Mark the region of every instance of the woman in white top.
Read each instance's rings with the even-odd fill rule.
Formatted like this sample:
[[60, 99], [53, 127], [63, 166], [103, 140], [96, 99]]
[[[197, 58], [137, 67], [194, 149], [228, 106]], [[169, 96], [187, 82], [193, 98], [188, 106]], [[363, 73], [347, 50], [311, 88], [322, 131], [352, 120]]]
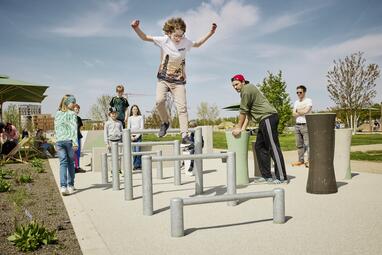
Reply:
[[[130, 110], [130, 114], [128, 118], [128, 128], [132, 130], [140, 129], [144, 129], [144, 121], [139, 108], [137, 105], [133, 105]], [[141, 169], [141, 156], [134, 156], [133, 159], [133, 170], [137, 170]], [[140, 134], [132, 134], [132, 142], [141, 142], [142, 140], [142, 135]], [[133, 152], [139, 152], [141, 147], [137, 146], [133, 146]]]

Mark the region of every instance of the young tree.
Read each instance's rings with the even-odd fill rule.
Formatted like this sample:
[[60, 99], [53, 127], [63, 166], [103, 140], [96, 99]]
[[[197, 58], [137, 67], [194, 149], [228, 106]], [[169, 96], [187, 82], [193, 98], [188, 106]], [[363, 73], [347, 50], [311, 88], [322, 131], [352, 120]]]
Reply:
[[217, 105], [215, 104], [211, 105], [211, 106], [206, 102], [201, 102], [199, 106], [197, 108], [197, 115], [198, 119], [202, 120], [204, 125], [214, 123], [215, 120], [218, 119], [219, 115], [219, 109]]
[[363, 52], [358, 52], [345, 57], [345, 60], [340, 59], [337, 61], [334, 60], [334, 67], [328, 71], [327, 78], [328, 83], [327, 87], [330, 97], [335, 103], [337, 107], [346, 111], [346, 119], [348, 127], [352, 128], [354, 133], [356, 131], [361, 109], [371, 106], [372, 100], [376, 95], [375, 84], [376, 79], [380, 76], [379, 66], [376, 64], [372, 64], [366, 65], [366, 60], [363, 56]]
[[6, 124], [8, 122], [14, 125], [18, 130], [21, 130], [20, 116], [18, 108], [19, 107], [15, 104], [9, 104], [7, 108], [4, 112], [4, 120]]
[[283, 79], [281, 70], [279, 73], [275, 75], [268, 71], [268, 77], [264, 78], [263, 83], [258, 85], [260, 90], [268, 100], [276, 109], [278, 113], [279, 117], [279, 124], [278, 129], [279, 133], [283, 133], [284, 129], [292, 117], [292, 110], [291, 103], [289, 95], [286, 91], [286, 83]]
[[108, 118], [108, 113], [110, 106], [110, 102], [112, 98], [112, 96], [110, 95], [103, 95], [97, 98], [97, 102], [91, 106], [90, 113], [90, 115], [93, 120], [102, 121], [106, 121]]

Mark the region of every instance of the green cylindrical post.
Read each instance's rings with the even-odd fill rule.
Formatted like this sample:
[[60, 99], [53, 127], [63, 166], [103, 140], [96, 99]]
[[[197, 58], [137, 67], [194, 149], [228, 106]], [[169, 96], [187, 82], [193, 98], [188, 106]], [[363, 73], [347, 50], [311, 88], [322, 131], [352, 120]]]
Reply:
[[248, 166], [248, 148], [249, 136], [247, 132], [242, 132], [240, 136], [241, 137], [236, 138], [232, 135], [231, 131], [226, 131], [226, 138], [227, 142], [228, 150], [236, 153], [236, 184], [239, 185], [246, 185], [249, 183]]

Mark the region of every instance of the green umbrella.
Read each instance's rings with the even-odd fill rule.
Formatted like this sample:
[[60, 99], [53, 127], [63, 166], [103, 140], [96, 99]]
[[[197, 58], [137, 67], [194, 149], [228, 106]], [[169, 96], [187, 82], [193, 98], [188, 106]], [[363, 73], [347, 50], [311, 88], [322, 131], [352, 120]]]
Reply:
[[46, 96], [44, 94], [48, 86], [44, 86], [16, 80], [9, 79], [9, 77], [5, 75], [0, 75], [0, 121], [2, 121], [2, 106], [4, 102], [14, 101], [19, 102], [30, 102], [41, 103]]
[[225, 107], [223, 109], [231, 111], [238, 111], [240, 109], [240, 105], [239, 104], [237, 105], [233, 105]]

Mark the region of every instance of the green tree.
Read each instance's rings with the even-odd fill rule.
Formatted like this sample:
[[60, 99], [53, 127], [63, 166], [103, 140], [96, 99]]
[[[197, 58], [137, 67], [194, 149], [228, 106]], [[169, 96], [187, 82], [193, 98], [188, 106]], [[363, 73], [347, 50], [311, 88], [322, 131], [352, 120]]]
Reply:
[[3, 114], [4, 118], [4, 120], [7, 124], [7, 122], [11, 123], [19, 130], [21, 130], [20, 116], [18, 108], [19, 107], [15, 104], [9, 104], [7, 108], [4, 112]]
[[278, 113], [279, 117], [279, 125], [278, 129], [279, 133], [283, 133], [284, 130], [289, 121], [292, 119], [292, 110], [290, 98], [289, 94], [286, 91], [286, 82], [283, 80], [281, 71], [280, 71], [275, 75], [268, 71], [268, 76], [263, 80], [262, 84], [258, 85], [260, 90], [268, 100], [276, 109]]
[[110, 102], [112, 98], [112, 96], [110, 95], [103, 95], [97, 98], [97, 102], [91, 106], [90, 112], [90, 116], [93, 120], [100, 121], [107, 121], [108, 117], [108, 113], [110, 106]]
[[205, 125], [210, 124], [214, 124], [217, 119], [218, 119], [219, 115], [219, 109], [217, 105], [216, 104], [210, 105], [206, 102], [201, 102], [199, 106], [197, 108], [197, 116], [200, 121], [201, 119], [202, 124]]

